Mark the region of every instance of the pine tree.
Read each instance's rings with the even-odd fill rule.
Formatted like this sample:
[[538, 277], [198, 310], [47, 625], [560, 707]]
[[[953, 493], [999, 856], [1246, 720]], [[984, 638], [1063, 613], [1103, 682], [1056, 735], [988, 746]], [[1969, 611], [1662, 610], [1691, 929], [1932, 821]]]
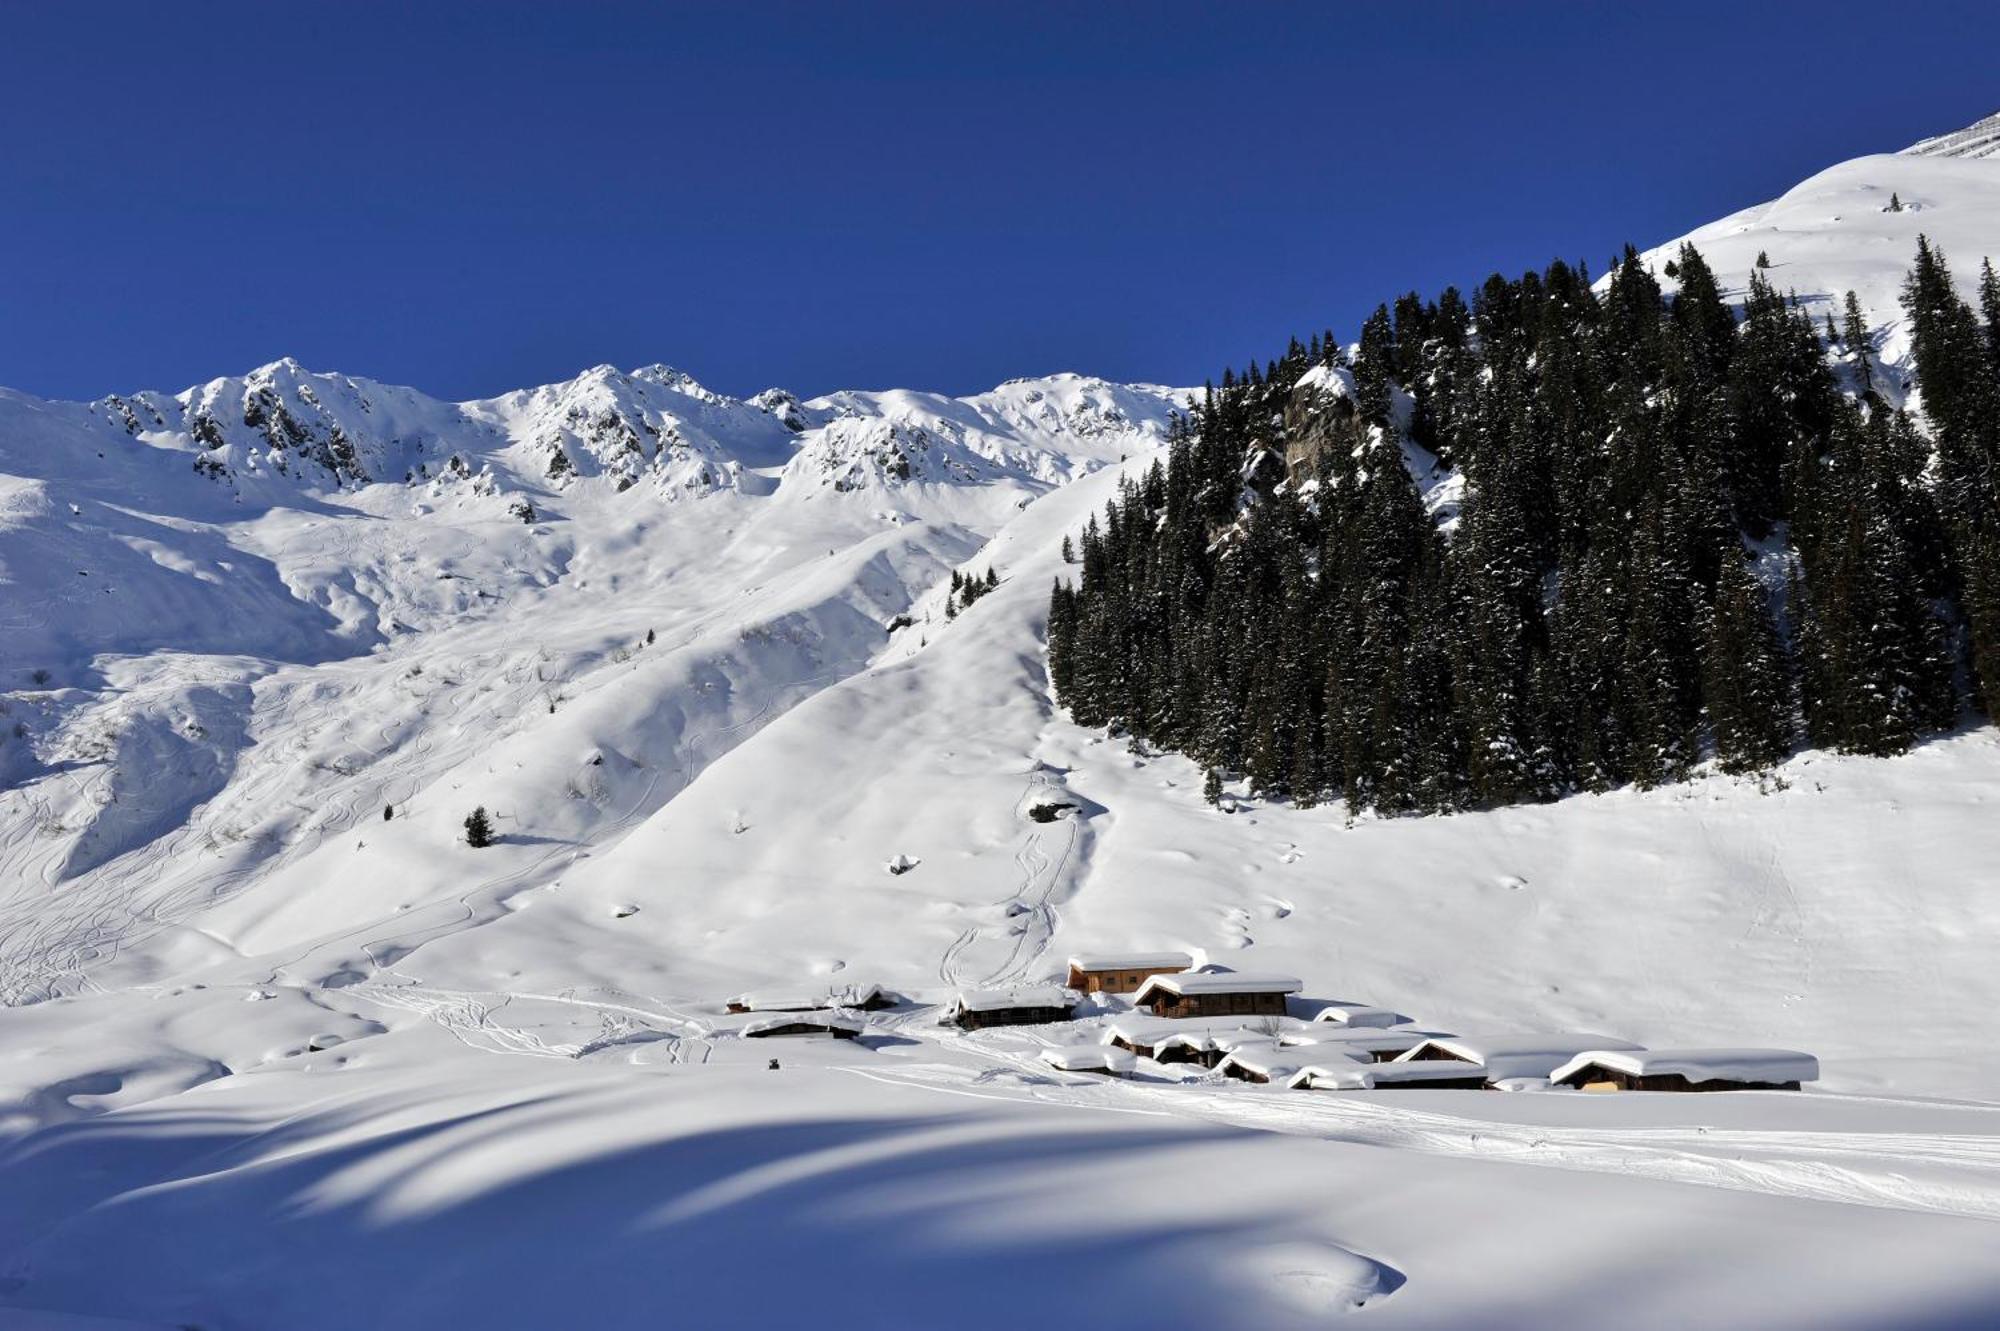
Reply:
[[1220, 807], [1223, 791], [1222, 775], [1218, 769], [1210, 766], [1205, 773], [1203, 788], [1203, 798], [1211, 807]]
[[1854, 367], [1856, 379], [1864, 396], [1872, 394], [1874, 390], [1872, 366], [1872, 339], [1855, 292], [1849, 289], [1845, 298], [1845, 319], [1842, 339], [1848, 356]]
[[483, 806], [477, 806], [464, 821], [465, 841], [468, 846], [474, 848], [485, 848], [493, 843], [493, 834], [487, 813]]
[[1365, 423], [1386, 429], [1390, 422], [1392, 377], [1394, 372], [1396, 356], [1395, 337], [1388, 307], [1379, 305], [1364, 323], [1354, 367], [1356, 409]]
[[1721, 559], [1714, 603], [1704, 617], [1701, 658], [1703, 700], [1718, 763], [1725, 772], [1739, 773], [1770, 767], [1783, 760], [1791, 750], [1793, 705], [1789, 665], [1769, 609], [1767, 594], [1750, 574], [1738, 550], [1731, 550]]
[[393, 819], [393, 805], [384, 804], [383, 813], [383, 817], [384, 821], [389, 821]]

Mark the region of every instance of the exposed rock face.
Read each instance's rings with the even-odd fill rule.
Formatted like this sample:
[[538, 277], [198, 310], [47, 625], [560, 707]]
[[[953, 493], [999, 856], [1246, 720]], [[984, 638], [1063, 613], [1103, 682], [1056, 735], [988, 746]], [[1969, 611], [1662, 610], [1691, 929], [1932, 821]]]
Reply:
[[1367, 430], [1355, 412], [1351, 375], [1343, 368], [1315, 367], [1295, 385], [1283, 415], [1284, 440], [1283, 463], [1285, 480], [1297, 484], [1317, 473], [1324, 456], [1349, 454], [1367, 441]]
[[1904, 155], [1969, 158], [1974, 159], [2000, 156], [2000, 112], [1961, 130], [1924, 140], [1903, 150]]

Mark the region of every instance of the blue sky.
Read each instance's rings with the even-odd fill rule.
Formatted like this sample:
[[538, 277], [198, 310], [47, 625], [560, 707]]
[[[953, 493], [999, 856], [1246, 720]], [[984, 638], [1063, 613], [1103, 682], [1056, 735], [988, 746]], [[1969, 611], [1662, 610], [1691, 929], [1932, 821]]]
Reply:
[[1072, 368], [1119, 379], [1194, 382], [1327, 325], [1349, 338], [1376, 301], [1572, 256], [1598, 268], [1623, 242], [1653, 243], [1778, 192], [1825, 164], [1954, 128], [2000, 109], [2000, 6], [1989, 4], [1364, 5], [814, 4], [88, 4], [7, 5], [0, 58], [0, 384], [64, 398], [191, 383], [282, 356], [466, 398], [565, 377], [594, 363], [673, 363], [725, 392], [904, 385], [970, 392], [1014, 376]]

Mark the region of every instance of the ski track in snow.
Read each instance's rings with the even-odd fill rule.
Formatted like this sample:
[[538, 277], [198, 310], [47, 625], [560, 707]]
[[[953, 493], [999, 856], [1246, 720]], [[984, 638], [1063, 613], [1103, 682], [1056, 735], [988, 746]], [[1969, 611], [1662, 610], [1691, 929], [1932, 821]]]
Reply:
[[[953, 987], [977, 988], [1004, 984], [1024, 978], [1046, 953], [1061, 921], [1056, 896], [1079, 840], [1078, 818], [1070, 815], [1048, 823], [1031, 823], [1013, 857], [1023, 876], [1018, 892], [993, 907], [1001, 913], [996, 923], [970, 925], [948, 948], [938, 967], [939, 978]], [[1028, 773], [1026, 788], [1015, 804], [1015, 816], [1025, 819], [1031, 806], [1062, 793], [1045, 766], [1039, 763]], [[1052, 860], [1044, 845], [1051, 829], [1060, 827], [1062, 844]]]
[[[1034, 1059], [982, 1046], [977, 1050], [1029, 1084], [1014, 1089], [958, 1064], [846, 1067], [842, 1071], [927, 1091], [1016, 1101], [1029, 1100], [1063, 1108], [1195, 1118], [1247, 1129], [1436, 1155], [1473, 1157], [1486, 1162], [1615, 1174], [1815, 1201], [2000, 1221], [2000, 1137], [1912, 1133], [1851, 1133], [1690, 1128], [1595, 1129], [1496, 1122], [1417, 1109], [1362, 1095], [1245, 1087], [1217, 1075], [1169, 1087], [1082, 1077], [1054, 1071]], [[1911, 1177], [1907, 1170], [1950, 1171], [1947, 1178]]]

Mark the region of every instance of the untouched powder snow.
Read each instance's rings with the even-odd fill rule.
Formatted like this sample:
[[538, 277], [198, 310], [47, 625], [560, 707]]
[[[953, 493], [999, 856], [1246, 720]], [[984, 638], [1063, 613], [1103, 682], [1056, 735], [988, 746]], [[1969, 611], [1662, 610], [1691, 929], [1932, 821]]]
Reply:
[[[1886, 761], [1801, 753], [1775, 772], [1436, 819], [1355, 819], [1235, 798], [1211, 809], [1194, 765], [1070, 725], [1048, 696], [1041, 622], [1065, 538], [1156, 457], [1180, 393], [1057, 374], [961, 399], [904, 391], [731, 399], [658, 365], [459, 404], [285, 362], [186, 391], [69, 404], [0, 396], [0, 1326], [435, 1327], [1108, 1324], [1319, 1328], [1350, 1312], [1389, 1327], [1542, 1327], [1605, 1314], [1639, 1325], [1792, 1328], [1985, 1325], [2000, 1317], [2000, 1055], [1996, 1051], [2000, 733], [1970, 728]], [[1860, 292], [1893, 375], [1908, 354], [1894, 295], [1922, 230], [1967, 274], [2000, 234], [2000, 164], [1975, 127], [1940, 149], [1856, 159], [1691, 237], [1733, 284], [1768, 250], [1773, 280], [1815, 301]], [[1818, 1057], [1815, 1089], [1702, 1095], [1434, 1090], [1419, 1065], [1366, 1062], [1452, 1031], [1606, 1031], [1680, 1061], [1772, 1046]], [[1139, 949], [1203, 961], [1202, 985], [1296, 975], [1287, 1018], [1147, 1023], [1118, 995], [1091, 999], [1072, 1022], [961, 1033], [938, 1022], [957, 994], [1059, 987], [1067, 959]], [[860, 1040], [756, 1040], [727, 1002], [842, 1001], [877, 984], [909, 1001], [859, 1015]], [[1104, 1052], [1112, 1027], [1157, 1043], [1182, 1030], [1270, 1084]], [[997, 587], [948, 616], [950, 576], [992, 570]], [[1539, 1075], [1610, 1038], [1533, 1043]], [[473, 807], [487, 809], [495, 844], [462, 843]]]

